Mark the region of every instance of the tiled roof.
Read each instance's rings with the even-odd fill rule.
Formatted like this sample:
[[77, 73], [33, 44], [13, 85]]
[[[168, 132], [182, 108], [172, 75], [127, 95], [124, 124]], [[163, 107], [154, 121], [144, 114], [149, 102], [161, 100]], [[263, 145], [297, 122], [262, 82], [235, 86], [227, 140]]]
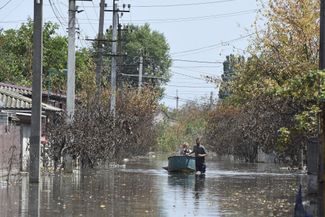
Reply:
[[[28, 97], [26, 97], [16, 92], [0, 88], [0, 108], [3, 109], [9, 109], [22, 110], [31, 109], [32, 107], [32, 99]], [[55, 107], [44, 103], [42, 103], [42, 108], [43, 110], [54, 111], [61, 111], [61, 109]]]
[[[28, 87], [21, 86], [10, 84], [0, 82], [0, 89], [8, 90], [14, 92], [18, 93], [25, 96], [31, 96], [32, 94], [32, 88]], [[66, 98], [66, 96], [64, 95], [51, 92], [50, 91], [50, 95], [53, 96], [62, 98]], [[42, 94], [47, 96], [48, 94], [48, 92], [47, 91], [43, 91]]]

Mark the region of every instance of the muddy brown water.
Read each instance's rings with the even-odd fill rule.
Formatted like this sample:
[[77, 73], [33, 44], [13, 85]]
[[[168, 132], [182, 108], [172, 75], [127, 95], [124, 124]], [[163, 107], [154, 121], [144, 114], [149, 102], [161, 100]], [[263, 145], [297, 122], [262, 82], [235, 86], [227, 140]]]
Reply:
[[22, 177], [20, 184], [13, 184], [8, 187], [4, 182], [0, 183], [0, 217], [20, 217], [31, 216], [35, 217], [80, 216], [99, 217], [103, 216], [124, 217], [141, 217], [148, 216], [152, 217], [215, 216], [253, 217], [278, 216], [293, 216], [293, 210], [296, 192], [300, 182], [305, 186], [306, 176], [280, 169], [276, 165], [266, 164], [244, 164], [221, 161], [209, 161], [207, 165], [207, 173], [205, 177], [197, 177], [192, 174], [170, 174], [161, 168], [167, 164], [167, 160], [149, 159], [144, 159], [128, 162], [125, 167], [96, 170], [75, 170], [73, 174], [54, 174], [43, 176], [40, 184], [28, 184], [28, 177]]

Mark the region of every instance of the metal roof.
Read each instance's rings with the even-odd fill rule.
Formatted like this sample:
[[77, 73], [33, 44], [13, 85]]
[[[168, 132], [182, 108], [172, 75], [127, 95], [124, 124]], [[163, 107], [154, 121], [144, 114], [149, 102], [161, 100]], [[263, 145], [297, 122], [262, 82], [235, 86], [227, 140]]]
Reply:
[[[17, 92], [12, 91], [0, 88], [0, 108], [2, 109], [6, 109], [25, 110], [30, 110], [32, 107], [32, 99], [30, 98], [17, 93]], [[43, 103], [42, 104], [42, 110], [51, 111], [62, 111], [62, 110], [56, 107]]]

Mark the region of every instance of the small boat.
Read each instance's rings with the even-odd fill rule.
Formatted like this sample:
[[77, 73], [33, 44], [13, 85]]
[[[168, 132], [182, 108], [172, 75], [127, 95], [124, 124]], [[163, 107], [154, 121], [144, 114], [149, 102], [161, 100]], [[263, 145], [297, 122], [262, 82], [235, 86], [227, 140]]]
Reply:
[[168, 158], [168, 167], [162, 167], [165, 169], [169, 172], [193, 172], [196, 170], [195, 167], [195, 157], [189, 156], [172, 156]]

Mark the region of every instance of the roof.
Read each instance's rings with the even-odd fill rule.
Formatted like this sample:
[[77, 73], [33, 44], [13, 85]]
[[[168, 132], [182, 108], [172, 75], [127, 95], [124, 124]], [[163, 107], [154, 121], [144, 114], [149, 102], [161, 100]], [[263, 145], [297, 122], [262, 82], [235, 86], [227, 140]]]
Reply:
[[[32, 94], [32, 88], [30, 87], [19, 86], [17, 85], [4, 83], [0, 82], [0, 89], [8, 90], [12, 92], [15, 92], [22, 95], [27, 96], [31, 96]], [[44, 91], [43, 90], [42, 95], [50, 95], [56, 97], [62, 98], [66, 98], [66, 95], [64, 95], [56, 93]]]
[[[0, 108], [3, 109], [27, 110], [30, 110], [32, 107], [32, 99], [28, 97], [26, 97], [22, 95], [12, 91], [0, 88]], [[51, 111], [62, 111], [62, 110], [53, 106], [43, 103], [42, 104], [42, 110]]]

